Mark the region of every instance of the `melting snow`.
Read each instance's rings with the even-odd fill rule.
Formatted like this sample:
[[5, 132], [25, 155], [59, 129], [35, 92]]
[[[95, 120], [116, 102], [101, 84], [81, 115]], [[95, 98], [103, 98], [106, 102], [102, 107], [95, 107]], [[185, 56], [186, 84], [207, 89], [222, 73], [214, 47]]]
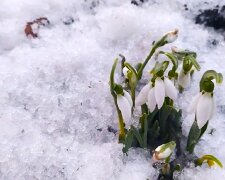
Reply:
[[[76, 179], [80, 180], [93, 179], [103, 180], [126, 179], [135, 180], [156, 179], [158, 173], [151, 165], [151, 158], [148, 152], [138, 149], [130, 151], [128, 157], [122, 155], [122, 145], [117, 143], [117, 135], [108, 131], [109, 127], [117, 129], [117, 117], [108, 84], [110, 71], [114, 58], [121, 54], [125, 55], [129, 62], [134, 63], [143, 59], [147, 55], [153, 41], [159, 39], [165, 32], [179, 28], [179, 39], [172, 45], [196, 51], [202, 70], [196, 74], [190, 88], [179, 97], [179, 105], [184, 111], [183, 131], [186, 136], [191, 125], [192, 116], [186, 116], [185, 110], [194, 94], [198, 93], [198, 82], [205, 70], [214, 69], [225, 74], [225, 49], [224, 37], [213, 30], [194, 23], [193, 17], [200, 8], [204, 9], [222, 3], [222, 1], [211, 1], [207, 5], [200, 1], [190, 2], [174, 0], [170, 1], [158, 1], [150, 0], [139, 7], [131, 4], [129, 0], [101, 0], [97, 1], [85, 0], [66, 0], [62, 1], [52, 0], [1, 0], [0, 5], [0, 96], [0, 179]], [[216, 89], [217, 113], [209, 124], [208, 130], [196, 148], [196, 155], [213, 154], [225, 164], [224, 136], [225, 132], [225, 101], [224, 84]], [[200, 167], [198, 168], [186, 168], [177, 179], [225, 179], [225, 170], [216, 168]], [[51, 25], [38, 29], [39, 38], [33, 39], [25, 36], [24, 29], [27, 22], [32, 21], [40, 17], [47, 17], [50, 21]], [[191, 10], [185, 13], [184, 9], [185, 2]], [[217, 40], [219, 44], [215, 46], [211, 45], [212, 40]], [[217, 129], [212, 135], [207, 133], [213, 128]], [[169, 49], [171, 45], [168, 45], [162, 49]], [[63, 21], [69, 21], [68, 25]]]

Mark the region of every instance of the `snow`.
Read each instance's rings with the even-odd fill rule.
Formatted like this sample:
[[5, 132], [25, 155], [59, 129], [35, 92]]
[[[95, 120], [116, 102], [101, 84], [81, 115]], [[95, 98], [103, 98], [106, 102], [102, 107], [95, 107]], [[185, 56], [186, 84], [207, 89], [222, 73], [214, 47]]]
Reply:
[[[146, 57], [153, 41], [160, 38], [165, 32], [178, 28], [179, 36], [174, 45], [179, 47], [196, 51], [202, 68], [200, 72], [195, 74], [194, 79], [189, 89], [179, 96], [179, 105], [184, 111], [183, 133], [187, 136], [193, 117], [185, 112], [191, 98], [198, 93], [198, 83], [204, 71], [208, 69], [214, 69], [225, 74], [225, 50], [224, 37], [211, 29], [195, 24], [193, 20], [193, 14], [196, 14], [198, 7], [202, 9], [225, 3], [224, 1], [212, 1], [206, 5], [201, 1], [153, 1], [146, 2], [140, 7], [131, 5], [129, 0], [101, 0], [97, 1], [67, 0], [62, 1], [52, 0], [19, 0], [0, 0], [0, 88], [0, 179], [76, 179], [80, 180], [93, 179], [103, 180], [126, 179], [134, 180], [147, 179], [156, 179], [158, 173], [151, 165], [151, 158], [148, 152], [138, 149], [132, 149], [127, 157], [122, 154], [122, 145], [117, 143], [117, 136], [107, 130], [109, 125], [117, 130], [117, 117], [112, 98], [109, 91], [109, 74], [113, 61], [120, 53], [126, 56], [127, 60], [132, 63], [138, 62]], [[225, 131], [224, 112], [225, 103], [224, 84], [216, 88], [215, 97], [217, 105], [217, 113], [209, 124], [209, 128], [196, 148], [196, 155], [213, 154], [225, 164], [224, 135]], [[200, 167], [198, 168], [185, 168], [178, 179], [225, 179], [225, 169]], [[25, 36], [24, 31], [26, 23], [40, 17], [47, 17], [51, 24], [38, 30], [39, 38], [33, 39]], [[74, 18], [74, 23], [66, 25], [62, 22], [69, 17]], [[210, 41], [214, 39], [219, 41], [218, 46], [211, 46]], [[185, 2], [192, 11], [184, 12], [183, 6]], [[213, 128], [217, 129], [212, 135], [207, 133]], [[162, 49], [168, 50], [171, 46], [168, 45]], [[146, 81], [148, 76], [144, 75]], [[92, 4], [96, 5], [93, 9]]]

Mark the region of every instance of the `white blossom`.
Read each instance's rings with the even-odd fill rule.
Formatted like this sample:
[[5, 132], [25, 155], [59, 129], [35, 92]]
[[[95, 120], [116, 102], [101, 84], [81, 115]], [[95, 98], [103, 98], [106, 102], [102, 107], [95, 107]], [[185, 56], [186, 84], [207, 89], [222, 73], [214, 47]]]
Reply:
[[178, 30], [173, 30], [175, 31], [171, 31], [166, 34], [166, 38], [165, 39], [168, 43], [172, 43], [173, 42], [177, 39], [178, 35]]
[[179, 85], [183, 88], [189, 87], [187, 86], [190, 84], [190, 80], [191, 76], [190, 78], [190, 72], [184, 73], [183, 68], [180, 73], [178, 75], [178, 85]]
[[176, 146], [176, 143], [173, 141], [170, 142], [166, 144], [163, 144], [157, 147], [154, 152], [153, 156], [154, 160], [163, 160], [170, 156], [173, 152]]
[[145, 103], [147, 104], [150, 111], [151, 112], [153, 112], [155, 109], [157, 105], [158, 109], [159, 109], [163, 106], [164, 100], [166, 96], [172, 99], [172, 100], [176, 100], [178, 92], [171, 80], [170, 80], [166, 77], [165, 76], [163, 81], [159, 76], [155, 81], [155, 85], [154, 87], [149, 83], [143, 87], [136, 99], [136, 106], [140, 106], [144, 104]]
[[123, 90], [124, 95], [118, 94], [117, 97], [117, 103], [120, 110], [122, 114], [124, 120], [127, 121], [131, 118], [132, 101], [131, 97], [129, 93], [127, 91]]
[[203, 93], [199, 93], [193, 98], [192, 102], [189, 107], [188, 112], [192, 113], [195, 112], [196, 116], [197, 123], [199, 128], [201, 129], [207, 122], [209, 120], [212, 118], [215, 110], [215, 104], [214, 99], [211, 93], [205, 92], [207, 93], [201, 94]]

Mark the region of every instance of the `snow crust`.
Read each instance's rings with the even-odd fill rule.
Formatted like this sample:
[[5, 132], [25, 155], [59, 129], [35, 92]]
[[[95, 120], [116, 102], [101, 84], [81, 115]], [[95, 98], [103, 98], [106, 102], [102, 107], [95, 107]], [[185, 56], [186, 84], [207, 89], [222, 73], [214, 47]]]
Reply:
[[[151, 158], [149, 153], [138, 149], [130, 151], [128, 158], [121, 153], [122, 145], [117, 143], [117, 135], [108, 131], [108, 125], [117, 130], [117, 117], [112, 98], [109, 91], [109, 73], [114, 59], [120, 53], [126, 56], [127, 60], [132, 63], [138, 62], [146, 57], [153, 41], [159, 39], [165, 32], [179, 28], [179, 37], [173, 45], [198, 52], [198, 59], [202, 68], [200, 72], [196, 73], [189, 89], [179, 96], [178, 105], [183, 109], [184, 119], [182, 127], [185, 136], [188, 132], [194, 117], [185, 112], [193, 96], [199, 92], [198, 83], [204, 71], [210, 69], [214, 69], [225, 74], [225, 49], [224, 37], [213, 30], [194, 23], [193, 18], [198, 9], [212, 7], [225, 2], [210, 0], [209, 4], [205, 4], [201, 1], [166, 1], [160, 0], [147, 2], [140, 7], [132, 5], [129, 0], [101, 0], [97, 1], [67, 0], [62, 1], [54, 0], [1, 0], [0, 5], [0, 133], [0, 179], [10, 180], [51, 179], [74, 179], [81, 180], [92, 179], [104, 180], [125, 179], [134, 180], [157, 179], [157, 172], [151, 165]], [[216, 114], [209, 124], [208, 130], [196, 148], [196, 155], [213, 154], [225, 164], [225, 138], [225, 101], [224, 84], [216, 88], [215, 96], [217, 107]], [[200, 167], [198, 168], [187, 168], [177, 177], [182, 180], [193, 179], [225, 179], [225, 169]], [[24, 33], [26, 23], [40, 17], [47, 17], [52, 24], [39, 29], [39, 39], [27, 38]], [[62, 22], [72, 16], [75, 22], [70, 25], [66, 25]], [[183, 12], [185, 3], [190, 7], [191, 12]], [[218, 45], [212, 47], [211, 40], [218, 40]], [[163, 50], [169, 50], [170, 45], [166, 45]], [[208, 133], [215, 128], [213, 135]]]

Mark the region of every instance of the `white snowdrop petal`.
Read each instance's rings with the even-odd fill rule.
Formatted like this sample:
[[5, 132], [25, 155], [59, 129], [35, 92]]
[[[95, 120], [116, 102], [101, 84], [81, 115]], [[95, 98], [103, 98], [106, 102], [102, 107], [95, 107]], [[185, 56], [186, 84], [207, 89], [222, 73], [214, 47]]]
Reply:
[[160, 152], [158, 156], [160, 159], [164, 159], [171, 155], [172, 151], [170, 148], [165, 149], [161, 154]]
[[206, 123], [209, 119], [212, 111], [212, 98], [210, 94], [208, 93], [204, 93], [206, 94], [201, 95], [198, 102], [197, 107], [196, 115], [197, 117], [197, 123], [199, 128], [201, 129]]
[[124, 90], [123, 93], [124, 91], [124, 96], [128, 101], [130, 105], [131, 108], [133, 106], [133, 102], [131, 97], [129, 93], [128, 92]]
[[117, 103], [120, 110], [124, 119], [124, 121], [129, 121], [129, 120], [131, 117], [131, 109], [130, 104], [127, 99], [123, 96], [121, 95], [117, 95]]
[[215, 114], [216, 108], [215, 101], [213, 97], [211, 99], [212, 103], [211, 101], [212, 107], [212, 108], [209, 119], [212, 119], [214, 114]]
[[178, 35], [177, 31], [171, 31], [167, 33], [166, 41], [169, 43], [171, 43], [175, 41], [177, 39]]
[[129, 69], [126, 67], [123, 68], [123, 73], [126, 79], [127, 78], [128, 78], [127, 74], [128, 74]]
[[183, 70], [182, 69], [178, 76], [178, 83], [181, 87], [185, 88], [189, 86], [188, 85], [190, 84], [190, 73], [184, 74]]
[[151, 90], [151, 86], [148, 82], [148, 84], [144, 86], [138, 95], [135, 102], [135, 106], [140, 106], [147, 102], [147, 99], [150, 88]]
[[197, 106], [200, 96], [201, 98], [201, 93], [199, 92], [198, 94], [194, 96], [188, 108], [187, 112], [192, 113], [195, 111], [196, 111]]
[[147, 104], [150, 111], [151, 112], [153, 112], [155, 109], [156, 105], [155, 92], [155, 88], [153, 88], [149, 91], [148, 96], [148, 100]]
[[159, 152], [164, 145], [165, 144], [163, 144], [159, 146], [154, 150], [157, 151]]
[[165, 96], [165, 88], [163, 80], [160, 78], [156, 78], [155, 83], [155, 96], [156, 102], [158, 106], [158, 108], [159, 110], [162, 106], [164, 102]]
[[176, 88], [172, 82], [172, 81], [167, 78], [164, 78], [165, 92], [166, 96], [167, 96], [173, 100], [176, 100], [177, 98], [177, 96], [178, 92]]

